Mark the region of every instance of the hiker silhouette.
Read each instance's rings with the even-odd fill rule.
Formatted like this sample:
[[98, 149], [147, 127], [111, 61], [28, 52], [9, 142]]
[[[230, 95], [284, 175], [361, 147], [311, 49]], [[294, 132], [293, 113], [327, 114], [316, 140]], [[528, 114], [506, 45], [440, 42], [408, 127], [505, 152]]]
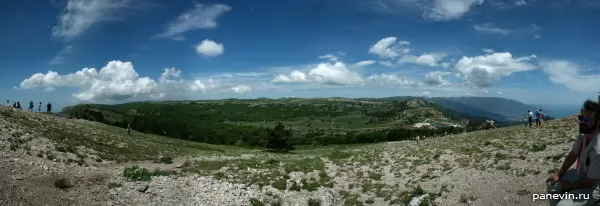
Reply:
[[52, 113], [52, 105], [50, 102], [46, 105], [47, 113], [50, 114]]
[[29, 106], [28, 111], [29, 111], [33, 112], [34, 106], [34, 102], [31, 100], [29, 104]]

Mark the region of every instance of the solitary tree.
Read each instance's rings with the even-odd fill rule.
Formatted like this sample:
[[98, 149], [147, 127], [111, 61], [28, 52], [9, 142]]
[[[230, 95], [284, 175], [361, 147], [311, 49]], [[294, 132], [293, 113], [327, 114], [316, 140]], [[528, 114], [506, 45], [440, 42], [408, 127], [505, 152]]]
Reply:
[[288, 129], [285, 129], [285, 127], [280, 121], [275, 127], [274, 129], [268, 129], [269, 136], [268, 141], [267, 148], [273, 150], [281, 152], [287, 152], [291, 150], [294, 150], [294, 147], [292, 141], [291, 142], [292, 131]]

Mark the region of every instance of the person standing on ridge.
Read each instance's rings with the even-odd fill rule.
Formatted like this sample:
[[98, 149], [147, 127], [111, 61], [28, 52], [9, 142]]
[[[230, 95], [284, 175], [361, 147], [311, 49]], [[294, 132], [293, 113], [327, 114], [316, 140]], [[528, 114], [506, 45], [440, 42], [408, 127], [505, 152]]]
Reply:
[[41, 112], [42, 106], [42, 102], [40, 102], [38, 108], [38, 112]]
[[131, 135], [131, 128], [129, 123], [127, 127], [127, 132], [130, 137]]
[[17, 108], [16, 102], [13, 102], [13, 108], [17, 109], [15, 108]]
[[29, 111], [33, 112], [34, 110], [34, 103], [31, 99], [30, 101], [28, 111]]
[[528, 121], [530, 128], [532, 126], [532, 122], [533, 114], [529, 109], [528, 112]]
[[540, 125], [540, 112], [541, 111], [537, 110], [535, 112], [535, 116], [536, 120], [535, 118], [535, 123], [536, 127]]
[[22, 108], [19, 101], [17, 101], [17, 109], [22, 110]]
[[541, 127], [544, 120], [545, 119], [544, 114], [541, 108], [539, 109], [540, 117], [539, 126]]
[[47, 113], [49, 114], [53, 113], [51, 112], [52, 106], [53, 105], [49, 102], [46, 106], [47, 110]]

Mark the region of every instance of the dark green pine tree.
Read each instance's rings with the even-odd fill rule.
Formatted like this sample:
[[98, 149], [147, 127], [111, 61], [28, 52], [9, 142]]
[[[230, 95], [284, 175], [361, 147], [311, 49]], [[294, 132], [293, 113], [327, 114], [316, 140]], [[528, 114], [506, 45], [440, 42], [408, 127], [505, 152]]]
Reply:
[[268, 139], [267, 148], [275, 151], [282, 152], [287, 152], [295, 149], [292, 142], [291, 138], [293, 134], [291, 130], [285, 128], [285, 126], [280, 122], [272, 129], [268, 129], [269, 136]]

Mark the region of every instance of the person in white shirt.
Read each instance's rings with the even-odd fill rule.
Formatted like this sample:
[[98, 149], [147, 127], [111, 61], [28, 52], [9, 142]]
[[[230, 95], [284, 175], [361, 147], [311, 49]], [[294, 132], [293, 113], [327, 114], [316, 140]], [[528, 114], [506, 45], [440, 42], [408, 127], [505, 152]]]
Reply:
[[[584, 110], [583, 114], [584, 120], [580, 123], [579, 130], [579, 134], [570, 151], [557, 173], [548, 178], [547, 183], [547, 187], [548, 193], [563, 194], [566, 192], [573, 194], [577, 197], [581, 194], [589, 194], [587, 199], [549, 199], [551, 206], [559, 205], [564, 206], [573, 206], [596, 205], [600, 204], [600, 186], [598, 185], [600, 178], [600, 103], [588, 100], [583, 105]], [[575, 163], [577, 169], [568, 169]]]
[[529, 126], [532, 126], [532, 122], [533, 114], [529, 109], [528, 112], [528, 120]]

